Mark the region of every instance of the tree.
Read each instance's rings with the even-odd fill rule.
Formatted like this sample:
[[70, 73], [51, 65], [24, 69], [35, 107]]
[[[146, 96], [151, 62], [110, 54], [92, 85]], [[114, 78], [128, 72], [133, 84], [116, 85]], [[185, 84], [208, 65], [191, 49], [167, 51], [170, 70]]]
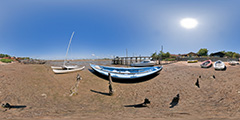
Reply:
[[156, 60], [160, 58], [159, 57], [156, 52], [151, 55], [152, 59]]
[[240, 54], [236, 53], [234, 53], [233, 56], [233, 58], [240, 58]]
[[208, 50], [205, 48], [201, 48], [197, 53], [198, 55], [203, 56], [208, 56]]

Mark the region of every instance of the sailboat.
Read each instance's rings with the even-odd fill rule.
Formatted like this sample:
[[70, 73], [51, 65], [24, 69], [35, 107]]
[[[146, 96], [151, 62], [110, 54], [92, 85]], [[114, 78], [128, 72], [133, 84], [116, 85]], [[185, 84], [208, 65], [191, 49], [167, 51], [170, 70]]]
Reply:
[[69, 49], [73, 36], [75, 32], [73, 32], [70, 39], [67, 50], [65, 59], [62, 66], [51, 66], [51, 68], [52, 68], [54, 73], [67, 73], [76, 71], [83, 70], [85, 67], [86, 66], [80, 67], [77, 65], [66, 65], [67, 59], [67, 57]]

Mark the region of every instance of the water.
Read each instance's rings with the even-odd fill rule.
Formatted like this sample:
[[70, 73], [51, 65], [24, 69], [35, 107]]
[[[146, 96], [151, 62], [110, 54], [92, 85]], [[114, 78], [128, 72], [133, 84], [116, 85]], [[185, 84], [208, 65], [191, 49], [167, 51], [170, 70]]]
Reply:
[[[86, 69], [92, 68], [90, 66], [90, 64], [107, 65], [111, 65], [112, 61], [110, 60], [91, 60], [87, 61], [69, 61], [69, 64], [81, 66], [85, 66]], [[53, 61], [48, 61], [47, 64], [51, 66], [59, 66], [63, 65], [63, 61], [59, 62]]]

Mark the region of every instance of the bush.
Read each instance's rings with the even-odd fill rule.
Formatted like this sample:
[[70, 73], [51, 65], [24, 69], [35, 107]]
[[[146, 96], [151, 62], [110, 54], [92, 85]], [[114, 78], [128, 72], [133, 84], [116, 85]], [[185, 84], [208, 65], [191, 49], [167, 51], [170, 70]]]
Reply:
[[173, 58], [168, 58], [164, 59], [164, 61], [175, 61], [177, 59]]
[[10, 63], [14, 60], [8, 59], [1, 59], [0, 61], [6, 63]]

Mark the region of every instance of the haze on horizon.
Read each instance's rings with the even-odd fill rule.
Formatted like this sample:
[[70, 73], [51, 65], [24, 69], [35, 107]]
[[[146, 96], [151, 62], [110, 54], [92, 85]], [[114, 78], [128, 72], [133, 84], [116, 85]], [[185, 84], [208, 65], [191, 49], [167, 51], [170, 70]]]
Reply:
[[[10, 1], [1, 1], [0, 8], [0, 53], [16, 56], [26, 56], [43, 59], [64, 59], [69, 40], [73, 31], [76, 31], [69, 50], [68, 59], [100, 58], [108, 58], [114, 56], [126, 56], [126, 48], [128, 51], [128, 56], [148, 56], [155, 52], [159, 52], [162, 45], [164, 48], [164, 52], [169, 52], [173, 54], [196, 52], [201, 48], [207, 48], [210, 53], [224, 50], [240, 53], [239, 44], [240, 46], [240, 13], [240, 1], [236, 0], [203, 0], [199, 1], [185, 0], [178, 1], [174, 0], [164, 1], [155, 0], [141, 1], [136, 0], [130, 1], [123, 0], [119, 1], [103, 0], [104, 1], [90, 0], [64, 0], [60, 1], [54, 0], [50, 1], [44, 0], [24, 0], [20, 1], [16, 0]], [[192, 29], [186, 29], [180, 25], [180, 21], [185, 18], [193, 18], [197, 20], [197, 26]]]

